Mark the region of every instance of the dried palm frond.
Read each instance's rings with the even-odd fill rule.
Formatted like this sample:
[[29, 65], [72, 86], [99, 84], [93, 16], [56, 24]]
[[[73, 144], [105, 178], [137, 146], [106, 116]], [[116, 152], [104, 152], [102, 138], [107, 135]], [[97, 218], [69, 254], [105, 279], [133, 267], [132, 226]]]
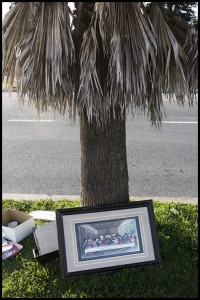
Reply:
[[175, 96], [178, 102], [183, 104], [186, 98], [192, 105], [194, 92], [197, 87], [197, 38], [190, 25], [176, 17], [169, 17], [161, 3], [153, 3], [148, 16], [145, 12], [144, 7], [141, 2], [96, 2], [95, 9], [91, 23], [84, 36], [81, 51], [80, 67], [81, 71], [79, 95], [79, 101], [82, 107], [86, 107], [88, 118], [90, 122], [94, 116], [100, 123], [109, 118], [111, 109], [114, 112], [116, 106], [121, 107], [122, 112], [125, 108], [129, 108], [133, 111], [138, 108], [145, 112], [147, 110], [153, 124], [159, 125], [162, 119], [163, 105], [162, 97], [163, 93], [171, 97]]
[[159, 77], [158, 79], [158, 83], [163, 91], [165, 93], [171, 97], [175, 94], [178, 103], [183, 104], [186, 98], [191, 105], [193, 101], [193, 95], [196, 84], [196, 74], [197, 66], [195, 59], [197, 56], [197, 49], [196, 45], [192, 43], [191, 37], [192, 31], [192, 27], [185, 21], [177, 17], [171, 17], [169, 16], [161, 3], [152, 3], [149, 13], [149, 17], [152, 23], [156, 36], [158, 48], [157, 58], [156, 58]]
[[[114, 111], [117, 106], [121, 107], [122, 112], [126, 107], [139, 108], [145, 110], [149, 93], [149, 89], [154, 89], [155, 75], [155, 69], [156, 43], [155, 38], [148, 20], [144, 18], [138, 2], [97, 2], [92, 20], [89, 29], [85, 32], [81, 49], [81, 57], [80, 61], [81, 73], [79, 99], [82, 107], [86, 107], [89, 121], [94, 116], [100, 123], [109, 118], [110, 110]], [[159, 112], [154, 114], [160, 116], [160, 107], [158, 99], [154, 103], [154, 110]], [[101, 76], [101, 71], [103, 67], [105, 76]], [[107, 59], [107, 69], [105, 65]], [[151, 82], [150, 86], [146, 83]]]
[[172, 18], [168, 18], [166, 14], [166, 21], [173, 33], [175, 37], [179, 43], [183, 48], [187, 58], [189, 67], [189, 74], [188, 85], [191, 97], [192, 100], [194, 95], [196, 95], [196, 91], [198, 88], [198, 34], [192, 25], [191, 25], [186, 21], [185, 20], [175, 16]]
[[68, 104], [71, 114], [73, 105], [73, 93], [75, 77], [74, 65], [75, 61], [74, 46], [71, 34], [70, 27], [69, 8], [67, 2], [31, 2], [31, 9], [32, 13], [31, 18], [31, 24], [18, 43], [12, 43], [12, 38], [15, 32], [12, 23], [10, 26], [11, 37], [7, 36], [5, 38], [6, 42], [9, 46], [17, 44], [16, 50], [17, 62], [15, 71], [17, 78], [18, 89], [22, 100], [28, 94], [30, 104], [35, 104], [38, 113], [52, 108], [54, 112], [58, 111], [63, 115]]
[[94, 115], [94, 110], [96, 110], [96, 118], [99, 119], [99, 111], [102, 111], [103, 104], [104, 100], [102, 91], [97, 72], [97, 68], [96, 64], [97, 58], [97, 52], [98, 44], [96, 34], [96, 28], [94, 28], [93, 22], [95, 22], [95, 13], [88, 29], [85, 33], [83, 37], [83, 42], [81, 48], [80, 66], [81, 70], [80, 79], [80, 84], [78, 98], [81, 93], [81, 107], [83, 108], [85, 107], [87, 112], [88, 118], [91, 121]]
[[74, 63], [75, 63], [74, 46], [70, 30], [70, 24], [68, 2], [54, 2], [38, 2], [37, 10], [33, 19], [33, 25], [28, 33], [23, 38], [19, 46], [19, 72], [21, 75], [19, 81], [22, 87], [21, 96], [28, 94], [30, 102], [35, 103], [38, 112], [47, 110], [50, 108], [54, 111], [58, 111], [63, 115], [68, 104], [71, 113], [72, 109], [73, 101]]
[[2, 23], [3, 31], [2, 37], [3, 49], [2, 48], [3, 54], [3, 71], [2, 69], [3, 81], [6, 74], [7, 76], [6, 82], [10, 90], [11, 88], [12, 90], [15, 75], [16, 57], [15, 48], [16, 46], [27, 31], [30, 20], [31, 15], [30, 2], [17, 2], [8, 12], [5, 16]]
[[[188, 36], [187, 42], [185, 47], [187, 52], [189, 63], [191, 67], [190, 69], [189, 76], [189, 84], [190, 94], [193, 95], [197, 95], [198, 85], [198, 33], [194, 30], [192, 30]], [[188, 41], [189, 39], [189, 43]]]

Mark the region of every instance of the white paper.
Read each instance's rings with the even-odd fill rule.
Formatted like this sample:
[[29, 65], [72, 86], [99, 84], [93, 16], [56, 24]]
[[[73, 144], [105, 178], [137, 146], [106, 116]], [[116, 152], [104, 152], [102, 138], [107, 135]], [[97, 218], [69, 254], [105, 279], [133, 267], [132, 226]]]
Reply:
[[35, 210], [37, 211], [33, 211], [28, 214], [32, 216], [33, 216], [34, 219], [47, 220], [51, 220], [49, 221], [56, 220], [56, 215], [54, 211], [49, 211]]

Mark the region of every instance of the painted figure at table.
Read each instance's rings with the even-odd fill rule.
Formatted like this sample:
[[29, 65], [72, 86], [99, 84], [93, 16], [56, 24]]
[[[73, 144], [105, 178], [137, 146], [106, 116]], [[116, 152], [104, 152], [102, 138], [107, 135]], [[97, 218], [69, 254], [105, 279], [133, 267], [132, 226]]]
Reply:
[[86, 238], [85, 237], [82, 243], [81, 250], [82, 248], [82, 254], [85, 255], [85, 250], [87, 247], [88, 239]]

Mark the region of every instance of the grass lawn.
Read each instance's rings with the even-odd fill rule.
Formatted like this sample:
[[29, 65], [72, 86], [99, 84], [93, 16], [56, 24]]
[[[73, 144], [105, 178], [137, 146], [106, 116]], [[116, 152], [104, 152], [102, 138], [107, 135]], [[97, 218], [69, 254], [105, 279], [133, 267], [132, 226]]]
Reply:
[[[141, 267], [134, 267], [126, 268], [113, 272], [88, 275], [83, 275], [65, 280], [61, 279], [60, 275], [59, 258], [42, 265], [36, 261], [33, 256], [32, 249], [35, 248], [35, 242], [32, 234], [21, 242], [24, 247], [20, 253], [14, 257], [2, 262], [3, 275], [2, 292], [2, 298], [198, 298], [198, 256], [197, 252], [198, 218], [198, 204], [162, 203], [157, 201], [153, 203], [157, 227], [162, 260], [161, 265], [148, 265]], [[58, 200], [60, 201], [46, 200], [25, 201], [3, 200], [3, 210], [7, 208], [13, 208], [28, 213], [33, 210], [55, 210], [59, 208], [75, 207], [79, 207], [79, 201]], [[35, 220], [36, 226], [43, 222]], [[173, 209], [179, 213], [174, 214]]]

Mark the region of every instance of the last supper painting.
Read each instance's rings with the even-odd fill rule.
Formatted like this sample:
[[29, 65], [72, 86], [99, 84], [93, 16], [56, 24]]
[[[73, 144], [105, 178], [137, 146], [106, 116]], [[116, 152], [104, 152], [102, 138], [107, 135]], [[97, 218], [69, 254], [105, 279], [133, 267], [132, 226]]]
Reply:
[[105, 258], [110, 257], [138, 254], [143, 252], [143, 244], [142, 242], [140, 225], [138, 216], [135, 217], [119, 219], [110, 219], [112, 220], [78, 223], [75, 226], [77, 244], [78, 260], [83, 261]]

